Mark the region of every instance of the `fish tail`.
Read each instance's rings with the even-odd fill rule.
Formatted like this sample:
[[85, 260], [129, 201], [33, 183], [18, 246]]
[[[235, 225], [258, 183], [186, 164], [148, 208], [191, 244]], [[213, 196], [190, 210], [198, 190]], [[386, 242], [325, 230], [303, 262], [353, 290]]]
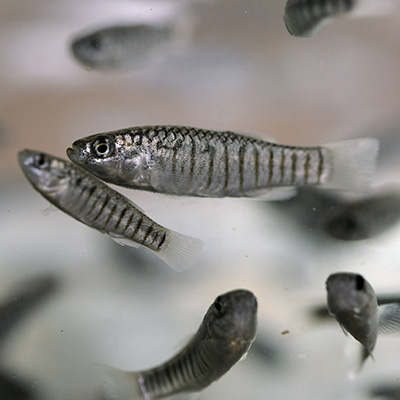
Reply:
[[161, 247], [161, 249], [156, 251], [156, 254], [173, 269], [180, 272], [184, 270], [188, 269], [194, 265], [204, 244], [202, 240], [181, 234], [169, 229], [165, 245]]
[[321, 185], [321, 187], [340, 190], [363, 191], [368, 189], [375, 174], [379, 147], [379, 143], [377, 139], [373, 138], [361, 138], [351, 140], [338, 142], [329, 144], [323, 146], [331, 152], [332, 160], [332, 170], [331, 175], [327, 182]]
[[357, 4], [353, 11], [350, 13], [351, 17], [357, 18], [372, 17], [376, 17], [388, 15], [392, 12], [396, 5], [394, 0], [378, 0], [380, 1], [372, 0], [358, 0]]
[[121, 370], [104, 365], [98, 365], [96, 368], [102, 380], [105, 397], [108, 400], [139, 400], [145, 398], [140, 387], [139, 378], [139, 374], [136, 372], [132, 372]]

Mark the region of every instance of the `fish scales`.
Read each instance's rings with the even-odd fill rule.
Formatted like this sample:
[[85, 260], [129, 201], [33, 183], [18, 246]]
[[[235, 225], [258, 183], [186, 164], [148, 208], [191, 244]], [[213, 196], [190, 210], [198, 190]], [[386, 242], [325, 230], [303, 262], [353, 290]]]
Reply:
[[181, 193], [196, 195], [221, 196], [249, 196], [257, 190], [270, 186], [285, 186], [307, 184], [319, 184], [325, 181], [329, 174], [329, 167], [327, 150], [317, 147], [305, 147], [285, 146], [237, 135], [229, 131], [225, 132], [212, 131], [182, 127], [166, 127], [161, 129], [156, 127], [141, 130], [137, 132], [127, 133], [116, 135], [116, 141], [120, 146], [129, 148], [131, 142], [143, 147], [146, 154], [150, 154], [151, 160], [150, 172], [152, 176], [148, 179], [168, 191], [163, 182], [173, 182], [174, 189]]
[[202, 241], [177, 233], [158, 224], [150, 218], [131, 201], [83, 169], [71, 163], [43, 153], [25, 149], [18, 154], [20, 164], [26, 176], [34, 188], [38, 191], [49, 201], [72, 217], [88, 226], [108, 235], [119, 243], [133, 246], [142, 245], [153, 251], [169, 265], [176, 270], [182, 270], [191, 266], [202, 248]]

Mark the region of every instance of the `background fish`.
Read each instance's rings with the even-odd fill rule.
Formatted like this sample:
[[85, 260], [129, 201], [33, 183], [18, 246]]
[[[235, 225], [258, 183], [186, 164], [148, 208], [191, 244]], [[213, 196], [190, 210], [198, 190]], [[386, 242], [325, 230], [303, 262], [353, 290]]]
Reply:
[[150, 249], [175, 270], [184, 270], [191, 266], [195, 260], [202, 247], [202, 241], [172, 231], [159, 225], [148, 217], [135, 205], [128, 199], [112, 189], [90, 174], [69, 162], [44, 153], [30, 150], [25, 150], [18, 153], [19, 163], [25, 175], [35, 189], [53, 204], [77, 220], [109, 236], [114, 240], [123, 245], [136, 246], [141, 245]]
[[347, 14], [357, 16], [374, 15], [378, 15], [382, 13], [386, 13], [392, 9], [391, 0], [373, 1], [375, 0], [288, 0], [286, 4], [284, 16], [283, 18], [287, 29], [290, 34], [296, 37], [309, 37], [313, 36], [320, 31], [320, 29], [332, 19], [342, 14]]
[[245, 356], [256, 336], [257, 322], [257, 301], [254, 295], [246, 290], [234, 290], [218, 296], [215, 301], [209, 308], [197, 332], [191, 341], [173, 358], [160, 366], [147, 370], [135, 372], [123, 371], [108, 367], [101, 367], [107, 400], [120, 399], [142, 399], [146, 400], [167, 398], [184, 393], [198, 392], [208, 386], [223, 375], [235, 364]]
[[293, 187], [305, 185], [316, 185], [327, 188], [356, 190], [368, 186], [374, 173], [379, 144], [376, 139], [368, 138], [339, 142], [319, 147], [298, 147], [281, 145], [249, 137], [231, 131], [214, 131], [182, 126], [144, 126], [97, 134], [75, 141], [67, 151], [68, 157], [74, 162], [104, 180], [121, 186], [170, 194], [217, 197], [263, 197], [274, 196], [280, 198], [293, 194]]
[[83, 33], [72, 40], [71, 47], [72, 55], [82, 64], [87, 67], [100, 70], [110, 70], [123, 69], [135, 67], [159, 60], [184, 46], [191, 36], [191, 20], [183, 17], [172, 22], [157, 25], [153, 24], [133, 24], [117, 25], [106, 27], [87, 33]]
[[400, 303], [395, 303], [378, 306], [376, 295], [372, 287], [361, 275], [352, 273], [336, 273], [329, 276], [326, 282], [328, 310], [336, 319], [344, 331], [349, 333], [358, 341], [363, 345], [364, 349], [361, 361], [361, 366], [366, 358], [372, 354], [377, 339], [378, 331], [387, 332], [395, 331], [400, 329]]

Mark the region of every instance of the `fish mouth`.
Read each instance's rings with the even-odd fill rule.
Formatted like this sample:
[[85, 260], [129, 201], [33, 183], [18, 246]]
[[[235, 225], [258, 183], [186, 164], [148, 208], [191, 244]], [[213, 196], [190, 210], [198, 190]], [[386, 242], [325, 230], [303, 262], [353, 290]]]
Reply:
[[78, 160], [78, 150], [77, 148], [73, 146], [74, 147], [67, 148], [66, 153], [69, 159], [74, 162], [76, 163]]
[[28, 160], [30, 160], [32, 156], [36, 154], [37, 152], [32, 150], [26, 149], [25, 149], [18, 152], [18, 161], [21, 166], [22, 167], [28, 164]]

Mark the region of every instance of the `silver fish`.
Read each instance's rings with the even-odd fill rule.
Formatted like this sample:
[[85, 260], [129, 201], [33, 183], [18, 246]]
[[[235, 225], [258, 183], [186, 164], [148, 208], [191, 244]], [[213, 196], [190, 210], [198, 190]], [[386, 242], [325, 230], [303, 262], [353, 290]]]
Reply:
[[355, 17], [374, 16], [389, 13], [393, 7], [392, 0], [384, 0], [380, 1], [372, 0], [288, 0], [286, 4], [284, 16], [283, 18], [288, 31], [292, 36], [299, 37], [309, 37], [313, 36], [320, 31], [322, 27], [334, 18], [340, 15], [349, 15]]
[[105, 366], [100, 369], [103, 379], [106, 396], [107, 400], [122, 399], [139, 399], [146, 400], [172, 398], [178, 394], [199, 392], [221, 377], [234, 365], [246, 355], [256, 335], [257, 323], [257, 301], [254, 295], [247, 290], [239, 289], [218, 296], [215, 301], [209, 308], [197, 332], [191, 341], [175, 356], [160, 366], [146, 370], [134, 372], [124, 371]]
[[305, 185], [316, 185], [326, 188], [347, 189], [351, 190], [366, 189], [374, 173], [379, 144], [377, 140], [372, 138], [358, 139], [314, 147], [301, 147], [280, 145], [228, 131], [216, 131], [180, 126], [144, 126], [124, 129], [94, 135], [75, 141], [67, 151], [67, 155], [71, 160], [105, 181], [131, 188], [177, 195], [219, 197], [243, 197], [284, 198], [293, 193], [295, 187]]
[[105, 184], [89, 173], [69, 162], [38, 151], [26, 150], [19, 152], [18, 157], [21, 168], [33, 187], [49, 201], [69, 215], [88, 226], [108, 235], [120, 244], [136, 247], [141, 245], [151, 250], [175, 270], [182, 270], [191, 266], [195, 260], [203, 245], [202, 241], [178, 233], [163, 227], [149, 218], [131, 201]]
[[162, 25], [148, 25], [144, 24], [111, 26], [80, 35], [73, 39], [71, 45], [71, 49], [72, 53], [79, 62], [85, 66], [90, 68], [102, 70], [124, 69], [139, 66], [147, 62], [156, 60], [165, 55], [171, 53], [172, 50], [179, 47], [179, 41], [181, 37], [186, 40], [188, 35], [185, 35], [182, 28], [183, 24], [177, 23], [170, 23]]
[[396, 331], [400, 329], [400, 303], [395, 303], [378, 306], [377, 298], [372, 287], [361, 275], [353, 273], [336, 273], [329, 276], [326, 282], [327, 296], [327, 302], [329, 313], [335, 317], [345, 333], [350, 333], [355, 339], [361, 343], [364, 348], [361, 361], [361, 365], [371, 355], [376, 343], [378, 332], [388, 333]]

